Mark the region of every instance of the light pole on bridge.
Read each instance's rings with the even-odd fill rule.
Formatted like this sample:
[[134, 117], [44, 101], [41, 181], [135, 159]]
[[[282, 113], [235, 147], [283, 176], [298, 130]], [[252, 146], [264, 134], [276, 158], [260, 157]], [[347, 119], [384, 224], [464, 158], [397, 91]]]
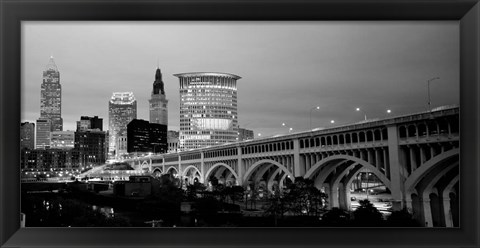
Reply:
[[315, 110], [319, 110], [320, 108], [321, 107], [318, 106], [314, 107], [310, 109], [310, 114], [309, 112], [310, 116], [309, 114], [310, 118], [310, 127], [309, 125], [311, 131], [312, 129], [312, 111]]
[[362, 111], [362, 112], [364, 115], [364, 119], [366, 122], [367, 118], [366, 112], [361, 110], [361, 108], [357, 107], [356, 110], [358, 112]]
[[433, 78], [432, 78], [428, 80], [427, 79], [427, 84], [428, 100], [428, 110], [430, 113], [431, 109], [431, 105], [430, 90], [430, 82], [436, 80], [440, 79], [439, 77], [435, 77]]
[[[289, 131], [290, 134], [291, 132], [292, 130], [293, 132], [293, 128], [292, 127], [288, 127]], [[283, 128], [284, 127], [287, 127], [287, 124], [286, 123], [282, 123]]]

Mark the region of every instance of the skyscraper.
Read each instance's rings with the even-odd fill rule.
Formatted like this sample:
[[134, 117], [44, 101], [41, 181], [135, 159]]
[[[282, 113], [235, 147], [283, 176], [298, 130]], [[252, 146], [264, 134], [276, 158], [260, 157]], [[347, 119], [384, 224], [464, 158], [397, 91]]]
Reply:
[[150, 112], [150, 123], [156, 123], [168, 126], [168, 101], [166, 98], [164, 88], [164, 84], [162, 80], [162, 76], [161, 69], [157, 68], [155, 76], [155, 80], [153, 84], [153, 87], [151, 95], [151, 99], [149, 100]]
[[121, 136], [127, 136], [127, 124], [132, 120], [137, 118], [137, 103], [134, 97], [133, 92], [114, 92], [109, 102], [109, 156], [117, 155], [116, 148], [117, 138]]
[[52, 56], [43, 73], [43, 81], [41, 85], [41, 96], [40, 117], [44, 119], [50, 119], [51, 126], [50, 127], [50, 131], [63, 131], [63, 120], [61, 116], [61, 93], [60, 74]]
[[242, 77], [236, 75], [225, 73], [199, 72], [176, 74], [174, 76], [178, 77], [180, 82], [180, 150], [194, 149], [214, 145], [236, 141], [238, 136], [237, 95], [236, 81]]
[[24, 148], [32, 150], [35, 148], [35, 125], [34, 123], [24, 122], [25, 123], [21, 123], [20, 134], [20, 149]]

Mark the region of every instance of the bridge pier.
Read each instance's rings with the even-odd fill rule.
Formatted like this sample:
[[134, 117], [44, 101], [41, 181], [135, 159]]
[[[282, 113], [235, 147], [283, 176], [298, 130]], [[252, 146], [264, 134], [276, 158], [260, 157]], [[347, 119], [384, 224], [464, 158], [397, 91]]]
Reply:
[[391, 183], [391, 194], [393, 199], [392, 206], [393, 210], [401, 210], [404, 206], [404, 194], [405, 196], [404, 187], [405, 175], [403, 175], [403, 171], [402, 164], [401, 156], [399, 156], [400, 151], [399, 144], [399, 139], [397, 127], [396, 125], [387, 126], [389, 163], [388, 169], [389, 167], [386, 177], [390, 179]]

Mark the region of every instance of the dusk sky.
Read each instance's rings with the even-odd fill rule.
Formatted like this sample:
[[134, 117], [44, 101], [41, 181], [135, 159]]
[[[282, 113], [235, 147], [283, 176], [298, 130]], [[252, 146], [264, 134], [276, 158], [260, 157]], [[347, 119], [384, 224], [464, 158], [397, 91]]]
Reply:
[[335, 120], [334, 126], [363, 121], [363, 113], [356, 112], [355, 108], [360, 107], [369, 119], [387, 117], [386, 109], [392, 109], [390, 116], [403, 115], [427, 110], [427, 80], [436, 77], [441, 79], [431, 82], [432, 107], [459, 103], [459, 22], [276, 22], [165, 22], [22, 22], [22, 121], [34, 122], [40, 115], [40, 89], [43, 71], [52, 55], [60, 72], [60, 82], [62, 86], [62, 114], [65, 130], [75, 130], [80, 116], [98, 116], [103, 119], [104, 130], [108, 130], [108, 102], [113, 92], [132, 91], [137, 101], [138, 119], [149, 120], [148, 100], [151, 94], [157, 63], [162, 71], [169, 111], [169, 130], [179, 130], [179, 81], [173, 74], [189, 72], [222, 72], [235, 74], [243, 78], [237, 81], [238, 95], [238, 116], [240, 125], [264, 136], [288, 133], [288, 127], [282, 127], [282, 122], [295, 131], [308, 130], [310, 123], [310, 109], [320, 105], [320, 109], [312, 111], [312, 127], [331, 127], [330, 120]]

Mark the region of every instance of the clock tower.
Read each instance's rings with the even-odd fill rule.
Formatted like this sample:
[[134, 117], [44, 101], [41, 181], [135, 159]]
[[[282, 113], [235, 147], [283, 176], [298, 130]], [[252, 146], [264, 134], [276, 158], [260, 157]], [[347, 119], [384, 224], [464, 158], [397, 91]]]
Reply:
[[150, 114], [150, 123], [155, 123], [164, 125], [168, 126], [168, 100], [166, 99], [163, 80], [162, 79], [162, 74], [160, 68], [157, 67], [155, 76], [155, 80], [153, 84], [153, 89], [151, 95], [151, 99], [149, 100]]

